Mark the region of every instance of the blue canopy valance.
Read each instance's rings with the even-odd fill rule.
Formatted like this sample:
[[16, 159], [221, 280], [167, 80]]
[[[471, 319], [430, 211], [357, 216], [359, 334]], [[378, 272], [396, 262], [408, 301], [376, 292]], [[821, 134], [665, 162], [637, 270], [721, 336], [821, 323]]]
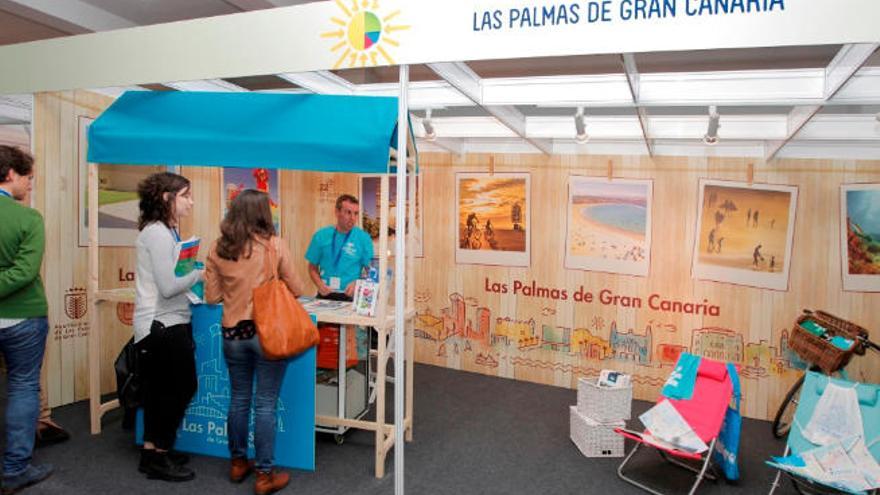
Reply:
[[187, 165], [249, 167], [359, 173], [387, 173], [389, 169], [389, 147], [396, 147], [397, 98], [289, 94], [130, 91], [122, 95], [90, 125], [88, 156], [89, 162], [140, 165]]

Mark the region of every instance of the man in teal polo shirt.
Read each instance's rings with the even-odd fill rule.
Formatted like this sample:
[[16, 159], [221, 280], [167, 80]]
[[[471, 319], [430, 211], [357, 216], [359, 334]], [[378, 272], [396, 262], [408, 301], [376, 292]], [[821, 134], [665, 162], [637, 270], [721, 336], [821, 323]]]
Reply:
[[342, 300], [351, 300], [354, 293], [355, 282], [369, 266], [374, 254], [372, 240], [366, 232], [355, 225], [359, 212], [359, 200], [352, 195], [344, 194], [337, 199], [335, 204], [336, 224], [319, 229], [313, 236], [305, 256], [309, 264], [309, 275], [317, 289], [319, 298]]

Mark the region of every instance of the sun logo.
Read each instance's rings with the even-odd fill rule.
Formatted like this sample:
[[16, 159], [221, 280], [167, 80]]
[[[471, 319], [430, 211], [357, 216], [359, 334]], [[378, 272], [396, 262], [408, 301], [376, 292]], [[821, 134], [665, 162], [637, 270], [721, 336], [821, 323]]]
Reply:
[[342, 0], [334, 1], [344, 15], [340, 18], [332, 16], [331, 21], [341, 27], [337, 30], [322, 33], [322, 38], [335, 38], [340, 40], [331, 48], [332, 53], [342, 52], [332, 69], [338, 69], [344, 65], [352, 68], [379, 65], [379, 56], [393, 66], [395, 62], [383, 45], [398, 47], [400, 42], [390, 37], [390, 33], [410, 29], [408, 25], [391, 24], [391, 21], [400, 14], [400, 10], [393, 11], [383, 17], [380, 13], [379, 0], [350, 0], [346, 3]]

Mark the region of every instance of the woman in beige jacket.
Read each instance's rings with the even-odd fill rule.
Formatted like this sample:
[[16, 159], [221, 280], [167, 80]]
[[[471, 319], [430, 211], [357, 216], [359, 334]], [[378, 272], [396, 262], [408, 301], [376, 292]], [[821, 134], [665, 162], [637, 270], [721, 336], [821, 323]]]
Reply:
[[[230, 480], [237, 483], [243, 481], [254, 467], [258, 473], [254, 492], [260, 495], [277, 492], [289, 483], [289, 474], [273, 471], [273, 458], [276, 423], [276, 404], [287, 365], [287, 360], [268, 360], [264, 358], [253, 320], [253, 289], [265, 283], [272, 276], [266, 265], [268, 260], [277, 260], [279, 277], [283, 280], [294, 295], [300, 295], [304, 287], [291, 266], [289, 250], [276, 235], [267, 194], [254, 190], [245, 190], [234, 199], [221, 225], [221, 237], [212, 245], [206, 262], [205, 285], [205, 300], [212, 304], [223, 303], [223, 349], [230, 376], [231, 396], [227, 421], [228, 443], [231, 455]], [[247, 460], [248, 434], [248, 422], [255, 379], [255, 424], [254, 439], [256, 454], [253, 464]]]

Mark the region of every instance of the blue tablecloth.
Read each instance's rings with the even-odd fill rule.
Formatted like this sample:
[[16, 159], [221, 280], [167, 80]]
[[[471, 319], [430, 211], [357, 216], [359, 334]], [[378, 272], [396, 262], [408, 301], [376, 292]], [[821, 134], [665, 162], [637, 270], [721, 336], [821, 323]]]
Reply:
[[[196, 368], [198, 376], [198, 389], [187, 411], [178, 434], [175, 450], [218, 457], [229, 457], [227, 443], [226, 418], [230, 394], [230, 386], [227, 369], [222, 352], [221, 317], [223, 307], [211, 305], [193, 305], [192, 319], [194, 339], [196, 343]], [[287, 369], [279, 396], [275, 458], [276, 465], [314, 471], [315, 463], [315, 410], [316, 348], [312, 349], [292, 359]], [[137, 425], [137, 442], [142, 442], [142, 418], [139, 410]], [[249, 457], [253, 455], [253, 444], [251, 440]], [[249, 431], [253, 432], [253, 415]]]

